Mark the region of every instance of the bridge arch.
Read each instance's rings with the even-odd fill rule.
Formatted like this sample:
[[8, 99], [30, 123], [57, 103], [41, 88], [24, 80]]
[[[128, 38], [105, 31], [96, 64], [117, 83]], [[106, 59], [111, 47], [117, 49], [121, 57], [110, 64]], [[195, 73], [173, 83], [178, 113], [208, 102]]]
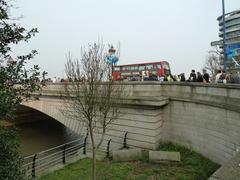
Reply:
[[21, 105], [26, 107], [34, 109], [42, 113], [47, 115], [52, 118], [56, 120], [70, 129], [74, 132], [78, 134], [80, 134], [80, 131], [81, 133], [83, 128], [78, 122], [78, 121], [73, 120], [69, 120], [66, 116], [65, 117], [61, 111], [62, 108], [64, 108], [60, 99], [54, 99], [54, 101], [51, 97], [51, 99], [44, 97], [43, 96], [40, 100], [23, 102]]

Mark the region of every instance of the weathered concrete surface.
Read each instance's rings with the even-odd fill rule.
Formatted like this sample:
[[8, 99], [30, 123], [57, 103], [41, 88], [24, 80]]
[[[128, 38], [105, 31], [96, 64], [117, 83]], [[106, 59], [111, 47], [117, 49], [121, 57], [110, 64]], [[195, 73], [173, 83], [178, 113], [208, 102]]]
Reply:
[[179, 163], [180, 159], [180, 153], [178, 152], [162, 151], [149, 151], [149, 161], [153, 162], [157, 162], [172, 161], [178, 161]]
[[239, 180], [240, 178], [240, 153], [238, 153], [238, 154], [231, 159], [231, 160], [226, 163], [215, 172], [209, 179], [210, 180], [220, 180], [218, 179], [225, 180]]
[[137, 148], [135, 149], [126, 149], [122, 150], [112, 151], [113, 156], [113, 160], [116, 161], [129, 161], [138, 160], [142, 158], [142, 149]]
[[163, 112], [165, 114], [162, 139], [164, 141], [169, 141], [181, 144], [198, 152], [209, 158], [214, 161], [220, 164], [224, 164], [232, 157], [236, 154], [240, 146], [240, 113], [224, 109], [217, 107], [210, 106], [189, 102], [178, 101], [172, 100], [168, 107], [165, 107]]

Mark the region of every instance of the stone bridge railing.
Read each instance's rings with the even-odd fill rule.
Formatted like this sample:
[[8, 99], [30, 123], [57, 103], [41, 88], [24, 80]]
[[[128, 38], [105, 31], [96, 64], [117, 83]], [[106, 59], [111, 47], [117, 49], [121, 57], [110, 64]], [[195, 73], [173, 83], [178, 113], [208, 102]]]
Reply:
[[179, 101], [194, 102], [199, 104], [203, 104], [211, 106], [216, 107], [227, 109], [235, 111], [240, 112], [240, 85], [228, 84], [216, 84], [194, 83], [174, 83], [176, 82], [171, 83], [167, 82], [165, 83], [151, 82], [138, 83], [133, 82], [125, 85], [129, 88], [126, 89], [129, 93], [130, 96], [146, 97], [160, 97], [158, 96], [168, 97], [173, 100]]

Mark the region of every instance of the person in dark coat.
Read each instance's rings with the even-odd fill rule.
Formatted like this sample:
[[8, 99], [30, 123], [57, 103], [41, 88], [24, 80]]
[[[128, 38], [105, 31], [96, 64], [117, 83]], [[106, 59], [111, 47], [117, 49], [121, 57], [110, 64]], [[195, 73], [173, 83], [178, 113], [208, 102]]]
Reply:
[[199, 72], [197, 72], [197, 80], [195, 81], [199, 82], [203, 82], [203, 77], [201, 73]]
[[196, 82], [196, 80], [197, 78], [194, 68], [191, 72], [189, 79], [190, 82]]
[[180, 82], [185, 82], [186, 81], [185, 74], [183, 73], [181, 73], [180, 78]]
[[240, 83], [240, 79], [239, 75], [237, 71], [233, 71], [230, 76], [230, 79], [231, 83], [238, 83], [236, 84]]
[[210, 77], [206, 70], [207, 69], [203, 69], [203, 82], [208, 83], [210, 82]]

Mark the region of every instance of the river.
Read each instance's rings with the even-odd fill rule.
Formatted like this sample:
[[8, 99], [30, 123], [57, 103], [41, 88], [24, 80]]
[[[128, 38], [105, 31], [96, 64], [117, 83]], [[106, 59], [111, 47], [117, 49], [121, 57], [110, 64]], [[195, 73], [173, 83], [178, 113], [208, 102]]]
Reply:
[[[20, 131], [20, 146], [22, 155], [25, 156], [31, 155], [44, 150], [63, 144], [71, 141], [80, 138], [78, 135], [57, 121], [49, 117], [44, 117], [44, 118], [36, 121], [30, 122], [25, 123], [17, 125]], [[35, 118], [32, 116], [28, 116], [30, 117], [25, 117], [25, 119], [28, 118]]]

